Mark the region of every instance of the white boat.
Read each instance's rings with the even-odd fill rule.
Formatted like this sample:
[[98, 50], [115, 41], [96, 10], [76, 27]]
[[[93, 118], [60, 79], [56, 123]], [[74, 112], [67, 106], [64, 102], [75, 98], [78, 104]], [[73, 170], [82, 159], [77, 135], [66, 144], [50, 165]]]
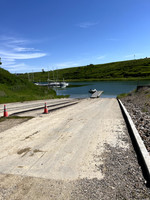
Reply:
[[48, 86], [57, 87], [61, 86], [60, 85], [60, 83], [58, 82], [50, 82], [49, 81]]
[[69, 86], [69, 83], [62, 81], [64, 82], [60, 82], [60, 87], [65, 87]]
[[53, 82], [41, 83], [39, 83], [38, 82], [34, 83], [35, 85], [44, 86], [57, 87], [66, 87], [70, 84], [69, 83], [62, 81], [64, 82], [55, 82], [57, 81]]
[[94, 89], [91, 89], [90, 88], [89, 93], [94, 93], [98, 90]]

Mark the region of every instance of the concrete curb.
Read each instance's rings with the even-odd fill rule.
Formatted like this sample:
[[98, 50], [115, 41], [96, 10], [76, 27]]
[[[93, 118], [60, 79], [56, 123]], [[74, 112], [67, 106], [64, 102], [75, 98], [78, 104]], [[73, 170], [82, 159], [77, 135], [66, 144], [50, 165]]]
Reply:
[[143, 170], [143, 174], [145, 174], [145, 178], [147, 181], [148, 186], [150, 183], [150, 156], [137, 130], [128, 112], [125, 107], [121, 101], [121, 100], [118, 99], [118, 101], [122, 111], [127, 124], [129, 126], [130, 134], [132, 138], [135, 145], [136, 145], [135, 149], [137, 150], [137, 153], [140, 159], [141, 162], [142, 160], [142, 164], [144, 168]]
[[[56, 110], [70, 106], [78, 103], [78, 101], [73, 101], [75, 102], [70, 102], [59, 104], [57, 104], [57, 108], [55, 103], [55, 105], [46, 106], [48, 107], [46, 108], [52, 107], [56, 107], [54, 108], [52, 108], [48, 110], [48, 113], [52, 112]], [[40, 107], [27, 110], [16, 112], [9, 115], [9, 116], [13, 116], [24, 113], [27, 113], [32, 111], [44, 109], [44, 106]], [[43, 113], [44, 114], [42, 111], [41, 115]]]
[[[16, 115], [19, 114], [28, 112], [32, 111], [41, 110], [39, 109], [44, 109], [44, 103], [43, 106], [36, 107], [32, 108], [24, 109], [24, 110], [12, 113], [10, 112], [11, 113], [10, 116]], [[65, 102], [56, 104], [48, 105], [47, 104], [47, 108], [53, 107], [66, 104], [68, 105], [68, 103], [73, 103], [69, 101]]]

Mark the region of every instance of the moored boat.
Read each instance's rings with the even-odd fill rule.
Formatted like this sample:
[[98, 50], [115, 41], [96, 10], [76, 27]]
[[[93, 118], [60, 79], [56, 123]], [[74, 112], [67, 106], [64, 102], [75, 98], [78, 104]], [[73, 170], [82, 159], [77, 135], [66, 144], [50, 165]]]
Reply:
[[66, 87], [70, 84], [69, 83], [62, 81], [64, 82], [56, 82], [58, 81], [51, 82], [53, 81], [49, 82], [51, 81], [44, 83], [37, 83], [39, 82], [34, 83], [35, 85], [44, 86], [57, 87]]
[[94, 93], [98, 90], [94, 89], [91, 89], [90, 88], [89, 93]]

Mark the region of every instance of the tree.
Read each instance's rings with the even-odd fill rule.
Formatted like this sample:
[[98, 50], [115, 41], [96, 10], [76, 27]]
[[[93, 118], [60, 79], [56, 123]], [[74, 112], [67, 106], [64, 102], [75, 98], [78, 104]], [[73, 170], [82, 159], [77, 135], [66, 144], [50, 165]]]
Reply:
[[92, 64], [90, 64], [86, 66], [92, 67], [95, 65]]
[[1, 59], [0, 57], [0, 66], [2, 64]]

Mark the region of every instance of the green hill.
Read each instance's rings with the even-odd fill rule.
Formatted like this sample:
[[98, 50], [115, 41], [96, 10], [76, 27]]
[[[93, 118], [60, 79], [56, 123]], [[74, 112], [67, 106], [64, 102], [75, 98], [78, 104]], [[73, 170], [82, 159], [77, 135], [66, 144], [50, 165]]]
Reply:
[[27, 80], [21, 78], [16, 75], [12, 74], [0, 67], [0, 103], [15, 102], [19, 101], [23, 102], [22, 101], [43, 99], [56, 98], [56, 92], [51, 89], [46, 88], [48, 87], [43, 87], [37, 86], [32, 83], [27, 81]]
[[[103, 64], [99, 64], [95, 65], [91, 64], [86, 66], [69, 68], [57, 70], [53, 71], [55, 72], [50, 71], [49, 74], [49, 79], [53, 79], [53, 75], [56, 79], [58, 76], [58, 80], [62, 80], [63, 78], [68, 81], [75, 81], [102, 80], [129, 80], [146, 79], [150, 79], [150, 58], [147, 58], [143, 59], [125, 61]], [[48, 77], [48, 72], [38, 72], [34, 73], [34, 81], [47, 81]], [[19, 75], [25, 79], [31, 79], [32, 75], [33, 74], [23, 74]]]

